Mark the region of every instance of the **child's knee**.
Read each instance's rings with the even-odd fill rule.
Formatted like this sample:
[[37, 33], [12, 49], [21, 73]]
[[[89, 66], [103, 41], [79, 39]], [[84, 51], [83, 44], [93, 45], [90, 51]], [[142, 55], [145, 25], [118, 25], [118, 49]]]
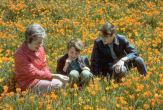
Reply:
[[90, 79], [93, 75], [90, 71], [86, 70], [83, 70], [81, 73], [81, 78], [84, 79]]
[[79, 79], [79, 72], [75, 70], [73, 70], [69, 73], [70, 79], [77, 80]]

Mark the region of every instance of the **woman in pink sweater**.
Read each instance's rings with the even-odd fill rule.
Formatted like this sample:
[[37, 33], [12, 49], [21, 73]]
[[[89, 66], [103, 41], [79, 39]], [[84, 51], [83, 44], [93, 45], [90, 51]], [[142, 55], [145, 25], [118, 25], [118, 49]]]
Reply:
[[58, 88], [62, 87], [69, 79], [68, 77], [63, 75], [57, 74], [52, 74], [49, 70], [46, 64], [46, 60], [45, 53], [43, 46], [43, 41], [45, 36], [46, 36], [44, 28], [37, 24], [32, 24], [32, 25], [26, 28], [25, 37], [25, 41], [16, 51], [14, 55], [15, 72], [16, 81], [19, 87], [23, 90], [30, 89], [35, 92], [47, 92], [52, 90]]

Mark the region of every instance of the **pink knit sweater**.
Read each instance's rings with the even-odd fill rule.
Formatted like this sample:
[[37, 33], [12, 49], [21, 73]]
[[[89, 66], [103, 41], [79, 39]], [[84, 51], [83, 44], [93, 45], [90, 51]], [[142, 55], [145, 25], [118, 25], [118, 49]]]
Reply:
[[52, 78], [51, 73], [48, 68], [46, 64], [46, 60], [45, 55], [44, 48], [42, 47], [39, 48], [38, 51], [35, 52], [30, 50], [27, 45], [26, 43], [23, 43], [17, 50], [14, 55], [15, 73], [16, 81], [19, 87], [23, 90], [28, 89], [26, 88], [31, 87], [35, 85], [38, 81], [42, 79], [51, 80]]

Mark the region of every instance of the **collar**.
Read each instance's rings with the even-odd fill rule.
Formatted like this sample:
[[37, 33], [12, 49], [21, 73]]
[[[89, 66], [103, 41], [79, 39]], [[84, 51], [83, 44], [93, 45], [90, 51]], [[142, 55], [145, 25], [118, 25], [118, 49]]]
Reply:
[[115, 43], [113, 44], [119, 45], [119, 41], [118, 36], [117, 34], [113, 41]]
[[23, 51], [29, 54], [35, 54], [37, 56], [36, 54], [39, 52], [40, 52], [41, 47], [36, 51], [31, 51], [28, 46], [26, 42], [25, 41], [22, 45], [22, 47]]

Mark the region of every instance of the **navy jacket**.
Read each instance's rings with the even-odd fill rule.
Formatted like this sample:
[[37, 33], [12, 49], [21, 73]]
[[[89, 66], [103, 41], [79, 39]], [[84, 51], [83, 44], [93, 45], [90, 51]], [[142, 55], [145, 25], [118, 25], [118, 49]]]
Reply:
[[130, 59], [128, 60], [132, 60], [138, 56], [138, 54], [135, 48], [131, 45], [129, 43], [125, 38], [124, 36], [116, 34], [118, 35], [114, 38], [113, 43], [113, 50], [115, 53], [117, 57], [117, 59], [113, 59], [113, 58], [109, 49], [108, 50], [108, 45], [104, 45], [101, 38], [100, 37], [95, 40], [94, 45], [92, 52], [91, 61], [91, 70], [93, 73], [93, 74], [97, 75], [102, 74], [106, 74], [110, 72], [112, 67], [117, 61], [123, 57], [127, 56]]

